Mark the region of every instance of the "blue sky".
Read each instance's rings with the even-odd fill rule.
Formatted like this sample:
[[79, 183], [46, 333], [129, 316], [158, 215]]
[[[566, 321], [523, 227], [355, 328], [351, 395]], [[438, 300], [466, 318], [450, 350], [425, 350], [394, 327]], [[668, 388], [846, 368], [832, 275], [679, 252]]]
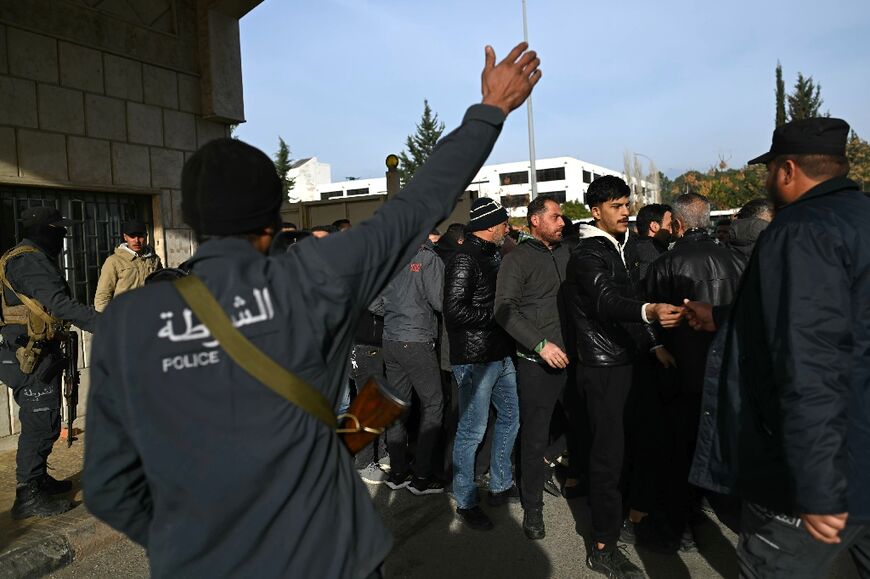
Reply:
[[[787, 90], [800, 71], [822, 84], [823, 110], [847, 120], [864, 139], [870, 138], [870, 44], [866, 40], [870, 11], [869, 0], [731, 0], [727, 2], [676, 0], [612, 0], [608, 2], [527, 0], [530, 43], [541, 55], [544, 77], [533, 94], [538, 157], [573, 156], [620, 171], [625, 149], [651, 157], [659, 168], [672, 177], [688, 169], [705, 170], [723, 158], [733, 167], [768, 149], [774, 121], [774, 72], [777, 60], [782, 62]], [[238, 128], [238, 136], [273, 155], [281, 134], [296, 158], [315, 156], [332, 165], [332, 178], [382, 176], [386, 154], [400, 151], [420, 117], [425, 97], [450, 130], [459, 123], [467, 106], [479, 101], [484, 44], [493, 44], [499, 59], [522, 38], [521, 1], [320, 0], [315, 2], [266, 0], [241, 21], [242, 59], [247, 122]], [[525, 108], [517, 110], [509, 119], [488, 163], [528, 159]]]

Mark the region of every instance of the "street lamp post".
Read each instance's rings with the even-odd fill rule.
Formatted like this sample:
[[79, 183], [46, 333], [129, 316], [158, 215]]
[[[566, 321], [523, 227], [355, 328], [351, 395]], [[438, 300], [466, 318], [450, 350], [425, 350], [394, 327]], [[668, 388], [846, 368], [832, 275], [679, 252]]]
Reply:
[[[532, 98], [530, 94], [527, 100], [528, 130], [530, 167], [531, 201], [537, 197], [537, 183], [536, 166], [535, 149]], [[528, 44], [527, 14], [526, 16], [526, 0], [522, 0], [523, 23], [524, 41]]]

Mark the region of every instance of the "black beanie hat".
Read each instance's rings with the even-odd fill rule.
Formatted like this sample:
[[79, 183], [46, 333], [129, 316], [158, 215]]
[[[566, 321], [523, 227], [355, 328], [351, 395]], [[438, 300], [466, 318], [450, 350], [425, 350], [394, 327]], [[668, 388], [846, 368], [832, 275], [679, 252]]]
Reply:
[[182, 198], [181, 206], [183, 220], [199, 235], [230, 235], [254, 232], [263, 228], [280, 224], [280, 208], [282, 201], [282, 187], [272, 160], [260, 150], [237, 139], [223, 138], [209, 142], [198, 150], [184, 165], [181, 178]]
[[505, 209], [497, 202], [489, 198], [482, 197], [473, 201], [466, 231], [471, 232], [484, 230], [490, 228], [508, 221], [508, 215]]

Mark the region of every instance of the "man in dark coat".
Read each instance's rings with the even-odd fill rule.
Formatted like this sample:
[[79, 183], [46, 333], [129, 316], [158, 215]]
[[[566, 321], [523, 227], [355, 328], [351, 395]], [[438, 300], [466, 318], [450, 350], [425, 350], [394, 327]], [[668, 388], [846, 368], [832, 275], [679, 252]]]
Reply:
[[[25, 239], [4, 255], [0, 263], [3, 298], [2, 325], [0, 329], [0, 380], [10, 388], [19, 409], [21, 427], [16, 458], [16, 497], [11, 512], [13, 519], [58, 515], [73, 507], [67, 499], [54, 496], [68, 491], [73, 487], [71, 481], [58, 481], [47, 473], [47, 459], [61, 431], [61, 377], [64, 361], [61, 345], [61, 335], [34, 335], [35, 326], [46, 324], [26, 303], [25, 299], [50, 315], [54, 327], [68, 321], [87, 331], [93, 331], [99, 314], [92, 308], [76, 301], [57, 263], [69, 223], [58, 210], [48, 207], [31, 207], [21, 213]], [[26, 372], [16, 353], [25, 349], [36, 353], [35, 367]]]
[[453, 452], [453, 493], [457, 503], [456, 515], [466, 525], [475, 530], [490, 530], [493, 526], [492, 521], [479, 505], [479, 499], [474, 480], [476, 452], [485, 435], [491, 405], [496, 409], [493, 444], [491, 451], [489, 505], [501, 506], [520, 497], [513, 479], [511, 454], [519, 427], [519, 414], [515, 369], [512, 358], [514, 345], [510, 337], [493, 317], [498, 272], [501, 262], [500, 248], [508, 232], [508, 214], [501, 205], [489, 198], [478, 198], [472, 205], [465, 240], [448, 263], [445, 272], [444, 319], [450, 344], [450, 359], [458, 387], [459, 401], [459, 418]]
[[[379, 569], [392, 544], [348, 453], [333, 428], [266, 387], [233, 360], [204, 324], [200, 323], [171, 284], [157, 283], [121, 295], [109, 305], [93, 343], [87, 441], [83, 479], [85, 502], [91, 512], [147, 548], [153, 577], [310, 577], [338, 579], [381, 577]], [[303, 248], [267, 258], [272, 238], [280, 226], [281, 184], [270, 157], [238, 140], [221, 138], [205, 145], [187, 161], [182, 172], [182, 215], [202, 242], [190, 263], [191, 273], [203, 282], [242, 334], [265, 354], [320, 392], [328, 405], [335, 405], [346, 377], [346, 365], [361, 314], [399, 269], [406, 265], [432, 228], [447, 215], [491, 151], [506, 115], [524, 101], [539, 78], [538, 60], [523, 42], [498, 66], [489, 46], [483, 76], [483, 104], [470, 107], [460, 127], [445, 137], [397, 198], [383, 205], [375, 216], [343, 233], [306, 241]]]
[[[673, 204], [674, 220], [677, 239], [672, 249], [655, 260], [650, 266], [645, 280], [646, 298], [651, 301], [679, 304], [685, 299], [708, 302], [716, 306], [730, 304], [735, 296], [742, 271], [742, 263], [732, 250], [716, 242], [707, 231], [710, 220], [710, 202], [703, 195], [689, 193], [678, 196]], [[681, 548], [685, 550], [694, 547], [694, 540], [687, 526], [693, 493], [687, 481], [697, 434], [706, 359], [712, 335], [700, 334], [683, 324], [662, 334], [662, 341], [676, 360], [674, 391], [665, 393], [664, 412], [666, 420], [661, 426], [668, 434], [663, 450], [665, 469], [660, 469], [660, 488], [666, 498], [667, 517], [676, 539], [683, 535]]]
[[701, 423], [690, 481], [699, 486], [744, 498], [738, 556], [743, 577], [823, 577], [838, 554], [848, 549], [864, 577], [870, 574], [870, 267], [870, 201], [847, 176], [849, 167], [844, 151], [849, 126], [840, 119], [816, 118], [789, 123], [775, 129], [771, 151], [751, 162], [768, 165], [767, 188], [777, 206], [776, 217], [757, 243], [732, 308], [715, 308], [699, 302], [689, 302], [689, 321], [696, 329], [719, 330], [710, 352], [704, 386]]
[[567, 315], [561, 293], [570, 250], [561, 244], [563, 224], [560, 205], [551, 197], [540, 195], [530, 203], [526, 212], [531, 235], [521, 234], [517, 247], [503, 261], [498, 274], [494, 318], [517, 343], [517, 382], [520, 406], [522, 479], [523, 529], [529, 539], [543, 539], [545, 535], [543, 515], [543, 490], [550, 470], [545, 461], [550, 431], [550, 424], [557, 402], [562, 396], [568, 375]]
[[638, 235], [634, 241], [640, 279], [643, 280], [646, 276], [648, 267], [658, 256], [667, 251], [673, 237], [672, 219], [673, 215], [672, 207], [665, 204], [649, 204], [641, 208], [638, 212], [636, 222]]

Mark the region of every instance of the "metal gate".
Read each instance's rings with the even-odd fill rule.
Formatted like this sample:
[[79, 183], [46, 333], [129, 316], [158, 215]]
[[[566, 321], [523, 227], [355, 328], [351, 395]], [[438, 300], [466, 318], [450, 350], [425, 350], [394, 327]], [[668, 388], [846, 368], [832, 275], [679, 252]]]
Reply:
[[131, 195], [10, 186], [2, 185], [0, 189], [0, 252], [5, 252], [21, 240], [23, 231], [20, 215], [25, 208], [39, 206], [54, 207], [74, 223], [69, 228], [59, 262], [76, 299], [83, 303], [92, 304], [101, 266], [121, 241], [121, 223], [127, 220], [136, 219], [145, 222], [148, 228], [149, 240], [153, 240], [151, 196], [145, 195]]

